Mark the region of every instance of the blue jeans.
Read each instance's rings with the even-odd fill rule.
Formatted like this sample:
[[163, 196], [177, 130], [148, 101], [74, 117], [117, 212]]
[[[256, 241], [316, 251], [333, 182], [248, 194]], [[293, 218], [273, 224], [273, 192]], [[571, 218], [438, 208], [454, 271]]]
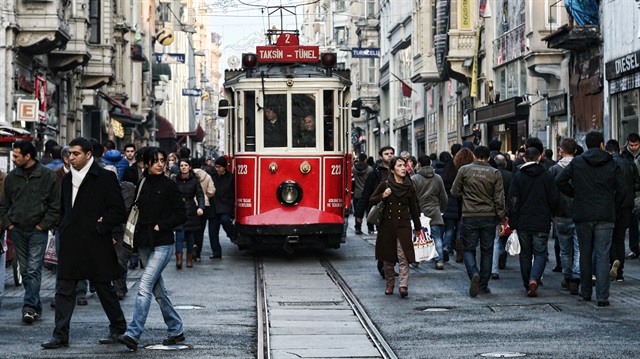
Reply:
[[[591, 278], [592, 274], [596, 274], [596, 297], [598, 301], [608, 300], [609, 296], [610, 281], [609, 274], [610, 268], [609, 259], [614, 223], [610, 222], [589, 221], [576, 223], [576, 229], [579, 243], [580, 257], [580, 294], [586, 298], [590, 298], [592, 293], [592, 287]], [[592, 262], [595, 262], [595, 272], [593, 268]]]
[[580, 253], [578, 240], [575, 223], [573, 222], [572, 218], [559, 217], [555, 217], [554, 221], [556, 228], [556, 233], [559, 241], [562, 270], [564, 277], [577, 280], [580, 279]]
[[443, 243], [444, 225], [431, 225], [431, 235], [434, 240], [438, 257], [435, 259], [437, 264], [437, 262], [442, 262], [444, 261], [443, 256]]
[[20, 229], [15, 226], [8, 232], [13, 242], [16, 256], [19, 264], [25, 290], [23, 305], [23, 314], [28, 308], [39, 314], [42, 314], [42, 304], [40, 298], [40, 291], [42, 275], [42, 270], [48, 238], [47, 231], [41, 231], [34, 228], [28, 231]]
[[501, 238], [498, 233], [498, 227], [496, 227], [494, 243], [492, 261], [492, 268], [491, 273], [499, 274], [499, 258], [500, 254], [504, 253], [505, 251]]
[[451, 244], [456, 242], [455, 241], [460, 235], [460, 225], [459, 227], [460, 220], [456, 219], [451, 219], [445, 218], [444, 220], [445, 224], [443, 240], [443, 250], [446, 250], [451, 253], [454, 246]]
[[531, 281], [536, 281], [536, 283], [540, 283], [545, 267], [548, 256], [548, 247], [549, 232], [540, 232], [524, 231], [518, 230], [517, 232], [521, 249], [519, 256], [521, 275], [525, 288], [529, 288], [528, 283]]
[[[474, 274], [479, 273], [480, 277], [479, 288], [482, 289], [487, 288], [490, 277], [492, 261], [493, 247], [497, 222], [495, 217], [463, 217], [462, 221], [461, 234], [464, 250], [463, 255], [464, 263], [470, 280]], [[479, 243], [480, 245], [480, 269], [479, 271], [476, 262], [476, 252]]]
[[183, 250], [183, 243], [186, 239], [187, 244], [186, 247], [188, 253], [192, 253], [195, 240], [195, 232], [191, 231], [177, 230], [176, 233], [176, 241], [175, 243], [176, 253], [181, 253]]
[[222, 252], [220, 243], [219, 238], [220, 227], [222, 226], [229, 239], [234, 240], [236, 235], [235, 230], [233, 223], [229, 214], [216, 214], [209, 222], [208, 232], [209, 234], [210, 244], [212, 252], [212, 256], [216, 257], [221, 256]]
[[131, 322], [128, 326], [125, 334], [138, 342], [144, 329], [145, 324], [151, 304], [152, 294], [159, 306], [166, 325], [168, 326], [168, 336], [178, 335], [183, 332], [182, 320], [174, 308], [172, 303], [169, 298], [161, 274], [171, 259], [173, 252], [173, 245], [165, 245], [152, 248], [146, 247], [138, 248], [139, 255], [144, 267], [144, 271], [140, 279], [138, 292], [136, 298], [134, 308], [133, 318]]

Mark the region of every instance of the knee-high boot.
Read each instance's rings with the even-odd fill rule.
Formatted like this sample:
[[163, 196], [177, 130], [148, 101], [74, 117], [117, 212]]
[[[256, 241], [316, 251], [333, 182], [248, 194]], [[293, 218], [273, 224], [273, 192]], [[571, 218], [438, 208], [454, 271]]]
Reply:
[[183, 252], [179, 252], [177, 253], [176, 254], [176, 268], [178, 269], [182, 269], [182, 264]]
[[186, 267], [188, 268], [192, 268], [193, 266], [193, 261], [192, 263], [193, 255], [192, 253], [187, 253], [186, 260]]

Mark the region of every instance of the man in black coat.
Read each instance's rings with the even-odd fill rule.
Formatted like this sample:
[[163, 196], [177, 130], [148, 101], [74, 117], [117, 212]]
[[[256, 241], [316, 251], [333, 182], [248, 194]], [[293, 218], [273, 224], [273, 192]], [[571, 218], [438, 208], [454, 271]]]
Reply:
[[221, 247], [219, 241], [219, 233], [221, 224], [230, 241], [235, 242], [236, 234], [232, 219], [234, 215], [235, 199], [235, 187], [233, 175], [226, 169], [227, 165], [227, 160], [224, 156], [220, 156], [215, 162], [215, 171], [212, 175], [212, 179], [217, 193], [210, 199], [211, 202], [210, 207], [215, 214], [209, 226], [209, 232], [210, 244], [212, 251], [211, 259], [217, 258], [221, 258]]
[[534, 146], [526, 149], [524, 158], [525, 162], [513, 178], [507, 203], [510, 228], [517, 231], [521, 247], [521, 251], [519, 256], [522, 280], [529, 297], [536, 297], [548, 256], [547, 246], [554, 212], [558, 205], [559, 199], [559, 193], [555, 185], [553, 176], [539, 163], [543, 155]]
[[116, 292], [111, 282], [121, 276], [124, 269], [119, 265], [112, 237], [112, 230], [126, 220], [126, 212], [124, 202], [116, 175], [109, 171], [101, 168], [92, 156], [92, 145], [87, 139], [81, 137], [70, 141], [70, 151], [71, 172], [66, 175], [62, 184], [62, 195], [61, 214], [59, 226], [60, 238], [55, 301], [56, 305], [55, 320], [55, 328], [51, 339], [41, 344], [42, 348], [53, 349], [68, 346], [70, 323], [76, 300], [75, 286], [79, 280], [89, 279], [95, 288], [103, 308], [110, 322], [110, 337], [100, 340], [101, 344], [115, 343], [117, 335], [124, 333], [126, 329], [126, 321], [120, 306]]
[[[593, 272], [596, 276], [596, 295], [598, 302], [598, 306], [609, 306], [610, 273], [609, 256], [615, 219], [615, 208], [622, 205], [626, 192], [622, 171], [615, 163], [611, 154], [604, 151], [604, 136], [601, 132], [592, 131], [587, 134], [585, 141], [588, 149], [582, 155], [575, 157], [555, 179], [556, 185], [560, 191], [573, 199], [573, 213], [572, 217], [576, 225], [580, 254], [580, 294], [585, 301], [590, 301], [592, 292], [591, 276]], [[595, 271], [592, 266], [595, 258]]]

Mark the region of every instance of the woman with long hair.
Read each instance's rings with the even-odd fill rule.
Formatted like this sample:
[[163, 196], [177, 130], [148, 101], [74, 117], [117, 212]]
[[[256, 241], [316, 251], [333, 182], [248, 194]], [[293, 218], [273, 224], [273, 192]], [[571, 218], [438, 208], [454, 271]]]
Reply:
[[144, 270], [140, 279], [134, 307], [133, 318], [125, 333], [117, 338], [118, 342], [125, 345], [131, 350], [136, 350], [148, 315], [153, 295], [160, 306], [161, 313], [168, 328], [168, 337], [162, 341], [164, 345], [171, 345], [185, 340], [183, 329], [182, 320], [174, 308], [168, 296], [166, 287], [162, 278], [162, 273], [171, 259], [173, 251], [174, 240], [173, 229], [186, 221], [185, 207], [182, 194], [176, 184], [164, 175], [166, 153], [156, 147], [149, 147], [144, 152], [143, 159], [145, 168], [143, 180], [139, 184], [136, 190], [139, 194], [136, 201], [139, 211], [139, 215], [134, 237], [134, 248], [138, 251]]
[[389, 164], [390, 172], [387, 181], [382, 181], [370, 198], [370, 203], [377, 203], [381, 201], [385, 201], [382, 218], [376, 242], [376, 259], [383, 261], [386, 284], [385, 295], [393, 294], [395, 278], [394, 265], [399, 262], [399, 291], [402, 298], [408, 296], [409, 264], [415, 261], [410, 220], [413, 220], [415, 228], [421, 228], [420, 215], [417, 204], [416, 190], [407, 174], [405, 160], [400, 157], [394, 157]]
[[187, 268], [192, 268], [193, 264], [193, 248], [195, 241], [196, 232], [201, 228], [200, 218], [204, 213], [205, 205], [204, 194], [200, 182], [193, 170], [190, 159], [182, 158], [178, 162], [180, 174], [174, 179], [183, 195], [185, 206], [187, 219], [183, 226], [176, 230], [176, 269], [182, 269], [183, 247], [183, 242], [186, 241], [187, 245], [187, 255], [186, 264]]

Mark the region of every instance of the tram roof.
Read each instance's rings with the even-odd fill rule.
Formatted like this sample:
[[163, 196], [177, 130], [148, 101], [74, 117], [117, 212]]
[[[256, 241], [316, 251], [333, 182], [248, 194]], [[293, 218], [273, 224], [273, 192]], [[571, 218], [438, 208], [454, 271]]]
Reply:
[[292, 78], [299, 79], [303, 78], [326, 79], [338, 79], [343, 84], [349, 86], [352, 84], [350, 80], [350, 70], [345, 70], [331, 69], [330, 71], [315, 63], [309, 64], [302, 63], [280, 64], [260, 64], [255, 68], [250, 70], [238, 69], [225, 70], [225, 86], [235, 84], [242, 80], [250, 78], [256, 79], [265, 78]]

